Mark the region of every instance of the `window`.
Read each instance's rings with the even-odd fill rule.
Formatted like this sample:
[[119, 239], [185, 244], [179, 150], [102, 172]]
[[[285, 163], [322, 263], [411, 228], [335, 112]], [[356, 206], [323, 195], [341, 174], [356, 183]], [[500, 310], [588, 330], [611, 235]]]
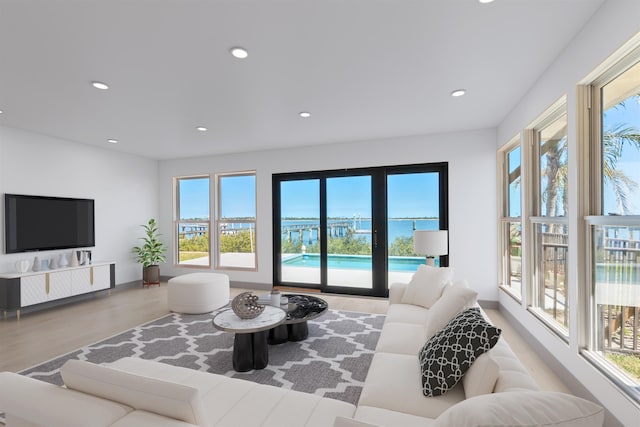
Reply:
[[176, 246], [175, 253], [175, 264], [187, 267], [210, 267], [210, 250], [209, 233], [210, 229], [209, 202], [209, 176], [195, 176], [174, 178], [175, 198], [175, 212], [174, 229]]
[[518, 136], [508, 144], [506, 149], [499, 152], [498, 164], [502, 167], [499, 172], [502, 183], [502, 187], [500, 240], [500, 253], [501, 287], [517, 299], [521, 301], [522, 293], [522, 233], [521, 210], [521, 158], [520, 137]]
[[[408, 282], [419, 266], [426, 263], [425, 254], [414, 254], [413, 230], [448, 230], [447, 207], [447, 163], [427, 164], [392, 166], [279, 174], [273, 175], [273, 204], [274, 284], [318, 289], [325, 292], [386, 296], [388, 282], [401, 281]], [[448, 256], [444, 254], [438, 258], [439, 265], [448, 266]]]
[[567, 277], [568, 229], [567, 215], [568, 207], [568, 161], [566, 98], [563, 98], [547, 111], [529, 134], [533, 139], [534, 184], [534, 211], [537, 215], [530, 218], [532, 229], [533, 267], [531, 309], [562, 336], [568, 337], [569, 317], [568, 282]]
[[217, 268], [245, 269], [257, 270], [256, 231], [257, 216], [256, 211], [256, 176], [255, 171], [216, 175], [218, 200], [216, 224], [217, 236]]
[[605, 72], [591, 87], [594, 129], [592, 149], [592, 175], [598, 179], [591, 184], [594, 189], [591, 204], [592, 216], [587, 217], [590, 233], [589, 277], [591, 281], [591, 291], [589, 355], [609, 376], [638, 401], [640, 400], [640, 275], [640, 48]]

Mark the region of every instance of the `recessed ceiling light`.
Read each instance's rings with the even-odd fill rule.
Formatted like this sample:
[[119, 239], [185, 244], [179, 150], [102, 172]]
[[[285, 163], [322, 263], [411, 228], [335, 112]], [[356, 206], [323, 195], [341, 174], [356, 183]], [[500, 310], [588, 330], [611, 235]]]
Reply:
[[248, 51], [245, 49], [241, 47], [234, 47], [230, 49], [230, 53], [236, 58], [240, 59], [244, 59], [248, 57]]
[[304, 112], [304, 111], [299, 113], [299, 116], [303, 118], [308, 118], [312, 115], [311, 114], [310, 112]]
[[91, 83], [93, 87], [102, 90], [108, 90], [109, 88], [110, 87], [106, 84], [102, 82], [96, 81], [91, 82]]
[[208, 129], [206, 127], [202, 126], [198, 126], [197, 128], [196, 126], [196, 130], [200, 131], [201, 132], [206, 132]]
[[492, 2], [495, 0], [478, 0], [479, 2], [483, 4], [487, 4]]
[[107, 142], [113, 144], [117, 144], [118, 142], [118, 140], [114, 139], [107, 139]]
[[451, 96], [455, 97], [459, 97], [464, 95], [466, 92], [466, 90], [464, 89], [458, 89], [451, 92]]
[[3, 110], [0, 110], [0, 114], [4, 113], [3, 112]]

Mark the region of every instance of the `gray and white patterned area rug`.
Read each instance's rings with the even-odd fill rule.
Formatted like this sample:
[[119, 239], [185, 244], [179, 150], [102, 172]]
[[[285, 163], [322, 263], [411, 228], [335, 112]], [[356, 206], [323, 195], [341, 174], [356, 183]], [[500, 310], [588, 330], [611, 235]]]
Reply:
[[97, 363], [108, 363], [127, 356], [132, 356], [252, 381], [311, 393], [352, 403], [357, 403], [380, 333], [385, 316], [379, 315], [330, 310], [324, 315], [309, 322], [309, 338], [300, 342], [290, 342], [269, 347], [269, 365], [265, 369], [239, 373], [232, 369], [233, 334], [218, 331], [212, 325], [212, 314], [190, 315], [174, 313], [26, 370], [20, 374], [59, 385], [63, 383], [58, 369], [69, 359], [79, 359]]

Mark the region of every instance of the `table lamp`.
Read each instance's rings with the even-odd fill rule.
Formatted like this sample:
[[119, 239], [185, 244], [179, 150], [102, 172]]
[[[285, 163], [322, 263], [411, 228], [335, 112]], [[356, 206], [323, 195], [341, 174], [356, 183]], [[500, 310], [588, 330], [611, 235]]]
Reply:
[[434, 258], [437, 256], [448, 255], [448, 230], [414, 230], [413, 234], [414, 246], [414, 252], [417, 254], [426, 256], [426, 263], [430, 266], [435, 266], [435, 262]]

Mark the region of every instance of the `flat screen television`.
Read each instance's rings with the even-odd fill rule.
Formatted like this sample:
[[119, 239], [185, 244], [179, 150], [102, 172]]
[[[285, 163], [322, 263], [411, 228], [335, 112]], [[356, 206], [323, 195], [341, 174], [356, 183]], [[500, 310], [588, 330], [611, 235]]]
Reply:
[[94, 213], [94, 200], [88, 199], [67, 198], [9, 194], [5, 194], [4, 202], [5, 206], [5, 253], [13, 253], [73, 248], [91, 247], [95, 246]]

